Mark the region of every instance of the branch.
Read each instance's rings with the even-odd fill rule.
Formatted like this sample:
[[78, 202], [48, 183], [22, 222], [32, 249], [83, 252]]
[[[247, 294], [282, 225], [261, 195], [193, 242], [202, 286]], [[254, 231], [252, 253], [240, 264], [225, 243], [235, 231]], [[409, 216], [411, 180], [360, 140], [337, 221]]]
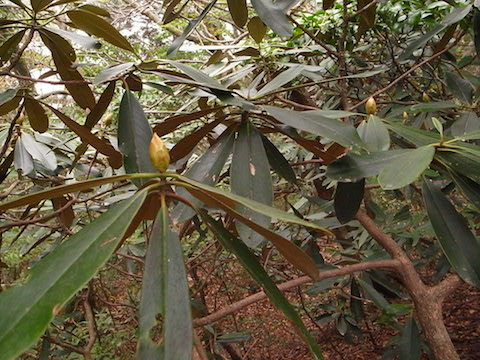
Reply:
[[438, 300], [442, 301], [451, 294], [463, 283], [462, 279], [456, 274], [451, 274], [448, 276], [438, 284], [430, 289], [431, 294], [433, 294]]
[[[376, 268], [397, 268], [400, 264], [399, 260], [380, 260], [354, 264], [342, 267], [343, 268], [321, 271], [318, 275], [317, 281], [329, 278], [351, 274], [355, 272], [363, 271]], [[226, 316], [234, 313], [250, 305], [267, 298], [266, 293], [262, 291], [236, 302], [216, 312], [202, 318], [196, 319], [194, 321], [194, 326], [197, 327], [206, 325], [219, 320]], [[303, 276], [283, 283], [277, 286], [280, 291], [285, 291], [313, 281], [309, 276]]]

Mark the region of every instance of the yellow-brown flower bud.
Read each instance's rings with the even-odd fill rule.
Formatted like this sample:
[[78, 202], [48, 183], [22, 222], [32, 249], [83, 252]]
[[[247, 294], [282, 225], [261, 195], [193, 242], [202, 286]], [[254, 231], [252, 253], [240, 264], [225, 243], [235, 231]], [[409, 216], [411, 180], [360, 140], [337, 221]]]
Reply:
[[377, 111], [377, 107], [375, 99], [372, 97], [370, 97], [366, 103], [365, 106], [366, 112], [368, 115], [372, 115], [376, 113]]
[[164, 144], [160, 137], [155, 133], [154, 133], [151, 141], [149, 147], [149, 156], [152, 164], [158, 171], [162, 173], [166, 171], [170, 163], [170, 157], [169, 152], [167, 148]]
[[407, 121], [409, 118], [409, 116], [407, 112], [403, 112], [403, 121]]
[[106, 127], [110, 126], [112, 122], [114, 115], [113, 117], [113, 113], [108, 113], [105, 117], [103, 121], [105, 126]]
[[429, 97], [428, 93], [425, 92], [422, 94], [422, 98], [423, 102], [430, 102], [431, 100], [430, 95]]
[[16, 119], [16, 124], [18, 125], [22, 125], [25, 118], [25, 116], [23, 112], [19, 115], [19, 116], [17, 120]]

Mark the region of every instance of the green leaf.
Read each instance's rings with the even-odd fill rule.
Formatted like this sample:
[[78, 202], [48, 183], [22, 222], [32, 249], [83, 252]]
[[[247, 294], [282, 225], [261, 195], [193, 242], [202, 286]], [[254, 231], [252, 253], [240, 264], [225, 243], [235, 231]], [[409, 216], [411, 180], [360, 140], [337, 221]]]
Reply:
[[135, 52], [133, 48], [126, 38], [116, 29], [110, 24], [102, 18], [88, 11], [82, 10], [73, 10], [67, 12], [67, 15], [76, 27], [90, 34], [103, 39], [111, 44], [131, 52]]
[[91, 129], [95, 126], [104, 114], [108, 108], [112, 100], [115, 93], [115, 82], [110, 82], [106, 88], [103, 92], [98, 101], [93, 108], [89, 113], [86, 118], [84, 126]]
[[246, 2], [246, 0], [227, 0], [229, 11], [234, 22], [238, 27], [243, 28], [246, 23], [248, 19], [248, 10]]
[[271, 28], [274, 32], [280, 36], [287, 37], [291, 37], [293, 29], [286, 16], [284, 8], [278, 2], [274, 2], [271, 0], [250, 0], [253, 6], [259, 16], [265, 24]]
[[183, 32], [181, 36], [174, 40], [174, 41], [167, 50], [167, 57], [174, 57], [177, 53], [180, 47], [186, 39], [194, 30], [198, 25], [205, 17], [208, 13], [213, 7], [218, 0], [213, 0], [206, 6], [200, 15], [196, 19], [191, 20]]
[[60, 29], [50, 28], [45, 28], [45, 29], [58, 35], [68, 39], [78, 44], [87, 49], [100, 49], [101, 47], [101, 43], [96, 39], [86, 36], [81, 35], [76, 33]]
[[230, 92], [228, 89], [219, 82], [201, 71], [192, 67], [179, 62], [171, 60], [167, 62], [183, 72], [187, 75], [195, 81], [193, 82], [204, 86], [208, 88], [216, 89], [225, 91]]
[[282, 72], [260, 89], [254, 98], [259, 98], [269, 94], [271, 92], [279, 90], [279, 88], [293, 80], [299, 76], [303, 70], [303, 66], [300, 65], [289, 68], [288, 70]]
[[440, 142], [440, 138], [439, 134], [434, 132], [417, 129], [407, 126], [401, 124], [396, 122], [388, 122], [387, 127], [398, 135], [402, 137], [412, 144], [418, 147], [427, 145], [431, 144], [435, 144]]
[[289, 163], [285, 158], [282, 153], [278, 150], [276, 146], [269, 141], [268, 138], [262, 135], [262, 140], [269, 163], [271, 167], [279, 176], [283, 178], [287, 181], [292, 184], [296, 184], [297, 181], [295, 173]]
[[[119, 110], [118, 127], [118, 140], [119, 148], [124, 157], [124, 165], [126, 173], [156, 172], [151, 162], [149, 156], [149, 147], [153, 134], [152, 130], [140, 104], [134, 94], [126, 89], [121, 101]], [[141, 179], [134, 182], [138, 185], [141, 185], [145, 182]]]
[[434, 185], [431, 181], [425, 180], [422, 187], [424, 199], [430, 221], [439, 241], [443, 251], [449, 262], [461, 278], [473, 286], [480, 287], [480, 263], [478, 260], [478, 254], [480, 254], [480, 244], [478, 240], [469, 228], [466, 220], [462, 215], [457, 212], [455, 208], [439, 188]]
[[14, 99], [17, 93], [18, 89], [8, 89], [1, 93], [0, 94], [0, 106], [1, 106], [10, 101]]
[[24, 102], [25, 110], [31, 126], [35, 131], [42, 133], [48, 130], [49, 123], [49, 119], [46, 113], [44, 108], [41, 106], [39, 102], [32, 98], [26, 97]]
[[31, 175], [34, 171], [34, 167], [33, 158], [27, 151], [24, 145], [21, 137], [19, 137], [16, 142], [15, 146], [14, 157], [14, 163], [15, 169], [20, 170], [23, 175]]
[[277, 287], [245, 244], [234, 237], [224, 228], [222, 224], [216, 221], [203, 210], [200, 213], [203, 220], [208, 226], [212, 232], [225, 249], [234, 253], [244, 268], [248, 271], [251, 276], [263, 289], [274, 305], [284, 313], [287, 318], [296, 326], [309, 345], [310, 350], [316, 359], [324, 359], [320, 348], [303, 323], [299, 315]]
[[367, 146], [368, 150], [372, 152], [383, 151], [387, 151], [390, 147], [390, 137], [388, 131], [386, 127], [381, 119], [373, 115], [368, 118], [368, 121], [363, 121], [357, 128], [360, 137]]
[[480, 11], [476, 8], [475, 7], [472, 25], [474, 33], [474, 41], [477, 58], [480, 58]]
[[466, 198], [472, 203], [480, 210], [480, 184], [474, 181], [468, 177], [461, 174], [458, 174], [454, 172], [450, 171], [450, 175], [455, 183], [458, 189], [462, 191]]
[[[249, 199], [254, 199], [257, 201], [270, 206], [273, 201], [273, 191], [270, 168], [260, 133], [256, 129], [249, 121], [245, 121], [242, 125], [235, 142], [230, 173], [231, 188], [233, 193]], [[237, 229], [241, 239], [249, 246], [255, 248], [263, 241], [262, 237], [257, 234], [250, 228], [242, 224], [237, 224]], [[270, 217], [257, 213], [250, 209], [240, 207], [238, 209], [240, 213], [260, 225], [269, 228], [271, 221]]]
[[43, 144], [36, 141], [33, 137], [26, 133], [22, 133], [22, 141], [23, 145], [32, 158], [43, 166], [48, 170], [52, 171], [56, 170], [57, 166], [57, 160], [54, 152], [50, 148]]
[[111, 80], [123, 72], [131, 68], [134, 64], [133, 62], [127, 62], [129, 63], [124, 63], [111, 66], [108, 67], [103, 69], [98, 73], [93, 81], [93, 84], [96, 85]]
[[410, 109], [412, 112], [435, 112], [447, 109], [451, 109], [459, 107], [460, 106], [456, 104], [451, 102], [445, 101], [441, 102], [432, 102], [422, 103], [416, 104], [411, 106]]
[[450, 93], [462, 101], [468, 104], [471, 104], [474, 90], [472, 85], [469, 81], [464, 79], [456, 73], [452, 72], [446, 72], [445, 75], [446, 83]]
[[480, 130], [480, 120], [476, 113], [472, 112], [465, 112], [461, 113], [460, 117], [455, 121], [451, 127], [451, 132], [454, 137], [462, 137], [468, 134], [470, 134]]
[[[192, 179], [204, 184], [211, 185], [216, 184], [219, 179], [219, 176], [225, 164], [233, 149], [234, 135], [228, 131], [224, 132], [214, 145], [213, 145], [197, 160], [185, 174], [185, 177]], [[179, 203], [174, 209], [172, 213], [172, 219], [176, 222], [182, 223], [192, 217], [195, 213], [193, 209], [182, 203]], [[183, 188], [180, 187], [176, 189], [177, 194], [188, 200], [196, 206], [200, 207], [202, 202], [195, 198]]]
[[42, 10], [46, 8], [52, 1], [53, 0], [30, 0], [32, 7], [35, 13], [37, 13]]
[[23, 38], [24, 34], [25, 34], [26, 30], [22, 30], [9, 37], [0, 47], [0, 58], [1, 62], [7, 62]]
[[[139, 359], [149, 359], [158, 358], [174, 360], [192, 360], [193, 335], [190, 298], [181, 245], [178, 234], [172, 231], [167, 207], [163, 198], [161, 208], [157, 215], [148, 246], [139, 312], [139, 346], [138, 351]], [[163, 341], [161, 345], [153, 341], [151, 332], [157, 324], [157, 315], [161, 315], [163, 319]]]
[[385, 166], [379, 174], [378, 181], [382, 188], [386, 190], [394, 190], [408, 185], [416, 180], [422, 174], [424, 170], [428, 168], [432, 160], [435, 153], [435, 148], [432, 146], [424, 146], [413, 150], [409, 150]]
[[337, 185], [334, 198], [335, 215], [341, 224], [346, 224], [355, 217], [360, 207], [364, 197], [365, 179], [362, 179], [356, 182], [339, 182]]
[[377, 291], [371, 284], [363, 280], [359, 279], [358, 278], [358, 283], [363, 290], [367, 297], [371, 299], [374, 303], [376, 305], [381, 309], [387, 313], [390, 308], [391, 304], [384, 298], [382, 294]]
[[57, 247], [49, 254], [34, 266], [30, 276], [25, 284], [16, 286], [0, 294], [0, 360], [6, 360], [11, 359], [19, 355], [37, 341], [41, 336], [54, 316], [68, 300], [86, 284], [106, 262], [114, 251], [133, 218], [141, 206], [146, 196], [146, 191], [141, 191], [129, 199], [116, 205]]
[[271, 106], [262, 106], [262, 108], [275, 118], [281, 122], [297, 129], [306, 131], [316, 135], [328, 138], [343, 146], [364, 145], [356, 130], [352, 125], [333, 119], [325, 117], [315, 111], [293, 111]]
[[254, 17], [249, 20], [247, 27], [249, 35], [254, 39], [257, 44], [261, 43], [261, 42], [265, 36], [267, 31], [267, 28], [263, 21], [257, 16]]
[[107, 10], [91, 4], [86, 4], [81, 6], [80, 5], [79, 9], [85, 10], [100, 16], [107, 17], [111, 17], [111, 16], [108, 10]]
[[409, 151], [405, 149], [398, 150], [394, 150], [381, 152], [377, 152], [361, 155], [350, 153], [342, 157], [329, 165], [328, 165], [326, 174], [330, 179], [346, 182], [354, 182], [364, 178], [378, 175], [385, 166]]
[[414, 318], [410, 317], [407, 321], [403, 329], [399, 345], [399, 360], [419, 360], [422, 354], [421, 347], [421, 336], [417, 325]]

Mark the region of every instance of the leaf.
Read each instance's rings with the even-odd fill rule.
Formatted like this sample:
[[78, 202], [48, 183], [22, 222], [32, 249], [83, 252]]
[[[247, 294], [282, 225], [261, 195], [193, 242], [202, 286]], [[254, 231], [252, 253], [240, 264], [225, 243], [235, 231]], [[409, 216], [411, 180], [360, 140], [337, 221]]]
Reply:
[[93, 81], [93, 84], [96, 85], [111, 80], [123, 72], [131, 68], [134, 64], [133, 62], [126, 62], [128, 63], [124, 63], [111, 66], [108, 67], [103, 69], [98, 73]]
[[342, 157], [329, 165], [328, 165], [326, 174], [330, 179], [346, 182], [354, 182], [364, 178], [378, 175], [385, 166], [403, 155], [410, 150], [405, 149], [380, 152], [377, 152], [361, 155], [350, 153]]
[[422, 189], [427, 212], [433, 228], [441, 246], [443, 251], [449, 262], [461, 278], [470, 284], [476, 287], [480, 287], [480, 263], [477, 256], [480, 252], [480, 245], [475, 236], [469, 228], [466, 220], [462, 215], [457, 212], [455, 208], [439, 188], [434, 185], [431, 181], [425, 180], [422, 185]]
[[447, 109], [451, 109], [459, 107], [460, 106], [456, 104], [451, 102], [444, 101], [442, 102], [437, 102], [421, 103], [411, 106], [410, 109], [413, 112], [435, 112]]
[[101, 47], [101, 43], [96, 39], [86, 36], [81, 35], [76, 33], [60, 29], [50, 28], [44, 28], [47, 29], [47, 30], [58, 35], [68, 39], [78, 44], [87, 49], [100, 49]]
[[246, 23], [248, 19], [248, 10], [246, 2], [246, 0], [227, 0], [229, 11], [234, 22], [238, 27], [243, 28]]
[[468, 134], [470, 134], [480, 130], [480, 120], [476, 113], [472, 112], [465, 112], [460, 114], [460, 118], [455, 121], [451, 127], [451, 132], [454, 137], [462, 137]]
[[100, 16], [106, 17], [110, 17], [111, 16], [108, 10], [107, 10], [91, 4], [86, 4], [81, 6], [80, 5], [79, 9], [85, 10]]
[[474, 43], [477, 56], [478, 57], [480, 57], [480, 12], [476, 7], [474, 10], [473, 22], [472, 23], [474, 34]]
[[29, 120], [31, 127], [36, 131], [42, 133], [47, 132], [49, 124], [49, 120], [44, 108], [40, 104], [39, 102], [32, 98], [26, 97], [24, 102], [25, 110]]
[[218, 107], [210, 108], [191, 113], [186, 114], [182, 114], [173, 116], [166, 119], [162, 122], [156, 125], [153, 130], [157, 135], [161, 137], [177, 129], [181, 125], [187, 122], [199, 119], [204, 116], [218, 111], [224, 107]]
[[[135, 96], [129, 90], [125, 90], [120, 105], [118, 123], [118, 145], [121, 152], [124, 156], [123, 160], [126, 173], [156, 172], [149, 158], [149, 145], [153, 136], [153, 132], [140, 104]], [[144, 184], [143, 180], [136, 180], [137, 186]]]
[[[247, 198], [252, 199], [270, 206], [273, 201], [273, 190], [269, 164], [266, 155], [261, 136], [254, 126], [248, 121], [244, 121], [239, 131], [234, 147], [232, 162], [230, 169], [230, 175], [231, 189], [233, 193]], [[242, 240], [250, 247], [255, 248], [264, 240], [244, 224], [237, 224], [237, 230]], [[271, 222], [269, 217], [255, 212], [251, 210], [240, 207], [238, 209], [241, 214], [258, 224], [264, 227], [269, 227]]]
[[[192, 360], [193, 334], [190, 298], [181, 245], [178, 234], [172, 231], [167, 207], [163, 198], [161, 209], [156, 219], [148, 247], [140, 306], [139, 323], [139, 347], [138, 354], [140, 359], [146, 359], [159, 358], [175, 360]], [[157, 315], [163, 315], [163, 341], [161, 345], [154, 343], [151, 332], [156, 324]], [[152, 357], [153, 353], [158, 356]]]
[[[202, 184], [213, 185], [218, 182], [220, 173], [232, 151], [233, 147], [234, 136], [230, 131], [226, 130], [216, 142], [197, 160], [185, 174], [185, 177], [191, 179], [195, 180]], [[172, 218], [176, 223], [181, 223], [189, 219], [195, 214], [194, 210], [182, 203], [180, 203], [173, 209]], [[195, 198], [182, 187], [176, 189], [178, 195], [186, 199], [197, 207], [201, 207], [201, 202]]]
[[293, 111], [271, 106], [262, 106], [262, 108], [275, 118], [281, 122], [297, 129], [309, 132], [313, 134], [328, 138], [344, 146], [362, 145], [363, 144], [356, 130], [353, 126], [334, 119], [324, 117], [315, 111]]
[[360, 285], [367, 297], [368, 296], [374, 303], [374, 304], [387, 313], [391, 305], [385, 298], [384, 298], [382, 294], [377, 291], [371, 284], [363, 280], [359, 279], [357, 279], [358, 284]]
[[458, 189], [464, 194], [467, 199], [479, 209], [480, 209], [480, 184], [474, 181], [468, 177], [461, 174], [458, 174], [454, 172], [450, 171], [449, 173]]
[[435, 148], [432, 146], [424, 146], [413, 150], [409, 150], [385, 166], [379, 174], [378, 181], [382, 188], [386, 190], [394, 190], [408, 185], [413, 182], [422, 174], [424, 170], [428, 168], [432, 160], [435, 153]]
[[52, 1], [53, 0], [30, 0], [32, 7], [35, 13], [37, 13], [42, 10], [49, 6]]
[[2, 105], [0, 105], [0, 116], [2, 116], [12, 111], [17, 109], [21, 100], [22, 100], [22, 97], [18, 96], [17, 96], [12, 99], [13, 100], [8, 101]]
[[27, 30], [22, 30], [9, 37], [0, 47], [0, 58], [1, 62], [7, 62], [23, 38], [26, 31]]
[[[67, 127], [78, 135], [82, 140], [87, 143], [94, 147], [97, 151], [107, 156], [112, 167], [117, 168], [121, 167], [122, 158], [121, 155], [110, 143], [98, 138], [90, 132], [88, 128], [84, 126], [79, 124], [71, 119], [67, 116], [56, 109], [46, 104], [45, 104]], [[153, 172], [152, 170], [147, 172]]]
[[303, 66], [300, 65], [292, 67], [276, 76], [274, 79], [269, 82], [263, 87], [261, 88], [255, 96], [255, 98], [259, 98], [263, 96], [267, 95], [271, 92], [276, 91], [284, 85], [288, 83], [299, 76], [303, 70]]
[[[359, 22], [356, 38], [359, 39], [368, 29], [373, 28], [375, 24], [376, 12], [376, 3], [367, 9], [361, 12]], [[357, 3], [357, 11], [361, 10], [372, 2], [377, 0], [359, 0]]]
[[350, 300], [350, 310], [354, 318], [357, 322], [359, 322], [365, 318], [365, 314], [363, 308], [363, 303], [362, 303], [360, 290], [356, 279], [353, 276], [352, 278], [350, 290], [351, 297]]
[[287, 37], [291, 37], [293, 29], [285, 13], [284, 8], [276, 2], [274, 2], [271, 0], [250, 0], [253, 6], [259, 16], [266, 25], [271, 28], [274, 32], [280, 36]]
[[462, 101], [466, 103], [471, 104], [474, 90], [472, 84], [468, 81], [459, 76], [457, 73], [449, 72], [445, 72], [446, 83], [448, 88], [450, 92], [456, 97]]
[[322, 9], [325, 10], [331, 9], [334, 5], [335, 4], [335, 0], [323, 0], [322, 3]]
[[8, 89], [1, 93], [0, 94], [0, 106], [4, 105], [5, 104], [14, 99], [17, 93], [18, 89]]
[[[23, 144], [22, 138], [20, 136], [16, 142], [15, 146], [14, 157], [14, 163], [15, 169], [20, 170], [23, 175], [31, 175], [34, 171], [34, 165], [32, 156], [28, 153]], [[1, 210], [1, 205], [0, 208]]]
[[365, 179], [363, 179], [356, 182], [339, 182], [336, 188], [334, 200], [335, 215], [341, 224], [345, 224], [354, 219], [360, 207], [364, 197]]
[[[69, 206], [59, 213], [58, 217], [60, 221], [66, 228], [70, 228], [75, 218], [75, 214], [73, 210], [72, 204], [69, 205]], [[57, 211], [63, 208], [68, 205], [69, 200], [65, 197], [64, 196], [60, 196], [60, 197], [52, 199], [52, 202], [54, 210]]]
[[145, 198], [146, 192], [142, 191], [129, 199], [113, 207], [53, 250], [50, 254], [37, 263], [31, 272], [30, 276], [25, 284], [16, 286], [0, 294], [0, 347], [2, 351], [0, 355], [1, 360], [12, 359], [26, 350], [39, 339], [56, 313], [71, 297], [85, 285], [106, 262], [116, 248], [123, 234]]
[[367, 122], [363, 121], [357, 128], [360, 137], [367, 146], [368, 150], [372, 152], [387, 151], [390, 147], [390, 137], [387, 129], [380, 118], [373, 115], [369, 117]]
[[115, 91], [115, 82], [110, 82], [100, 97], [98, 101], [89, 113], [86, 118], [84, 126], [91, 129], [95, 126], [104, 114], [108, 108], [113, 98]]
[[36, 141], [33, 137], [26, 133], [22, 133], [22, 142], [24, 147], [34, 160], [39, 163], [48, 170], [55, 171], [57, 167], [57, 162], [55, 154], [52, 150], [45, 145]]
[[292, 168], [281, 152], [277, 148], [277, 147], [268, 140], [268, 138], [262, 135], [262, 140], [269, 163], [272, 169], [280, 176], [292, 184], [297, 184], [296, 176]]
[[230, 90], [229, 90], [219, 82], [201, 71], [192, 67], [176, 61], [169, 60], [167, 62], [183, 72], [195, 81], [193, 82], [208, 88], [222, 90], [230, 93]]
[[421, 349], [421, 336], [417, 325], [414, 318], [410, 317], [406, 322], [405, 326], [402, 331], [402, 333], [399, 344], [399, 360], [417, 360], [421, 359], [422, 352]]
[[100, 17], [88, 11], [82, 10], [73, 10], [67, 12], [67, 15], [76, 27], [90, 34], [103, 39], [111, 44], [131, 52], [135, 52], [132, 46], [123, 35], [109, 23]]
[[267, 27], [266, 26], [260, 18], [260, 17], [256, 16], [252, 18], [249, 20], [247, 27], [249, 35], [254, 39], [257, 44], [261, 43], [261, 42], [265, 36], [267, 31]]
[[322, 353], [320, 348], [303, 323], [299, 315], [277, 287], [251, 252], [246, 245], [236, 239], [218, 222], [209, 216], [203, 209], [200, 213], [203, 220], [225, 249], [234, 253], [244, 268], [248, 271], [251, 276], [263, 289], [273, 304], [285, 314], [286, 318], [294, 324], [307, 342], [310, 350], [316, 359], [323, 359]]
[[198, 17], [190, 21], [185, 29], [182, 34], [182, 35], [177, 38], [170, 46], [167, 50], [167, 57], [174, 57], [177, 53], [180, 47], [186, 39], [194, 30], [198, 25], [205, 17], [208, 13], [213, 7], [218, 0], [213, 0], [207, 5]]

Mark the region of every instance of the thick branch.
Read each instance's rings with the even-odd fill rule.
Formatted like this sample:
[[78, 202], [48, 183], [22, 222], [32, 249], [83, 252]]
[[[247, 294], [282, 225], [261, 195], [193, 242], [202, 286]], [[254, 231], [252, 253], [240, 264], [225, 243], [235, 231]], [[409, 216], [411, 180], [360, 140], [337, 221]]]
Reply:
[[[396, 268], [401, 264], [396, 260], [379, 260], [377, 261], [373, 261], [349, 265], [338, 269], [326, 270], [319, 273], [317, 281], [329, 278], [351, 274], [355, 272], [363, 271], [376, 268]], [[219, 320], [226, 316], [234, 313], [252, 304], [267, 298], [267, 295], [262, 291], [238, 301], [221, 310], [199, 319], [194, 320], [194, 326], [198, 327], [206, 325]], [[308, 276], [304, 276], [288, 281], [277, 286], [279, 290], [284, 291], [312, 282], [312, 279]]]
[[451, 274], [448, 276], [438, 284], [430, 289], [431, 294], [440, 301], [442, 301], [451, 294], [459, 287], [462, 281], [457, 274]]

